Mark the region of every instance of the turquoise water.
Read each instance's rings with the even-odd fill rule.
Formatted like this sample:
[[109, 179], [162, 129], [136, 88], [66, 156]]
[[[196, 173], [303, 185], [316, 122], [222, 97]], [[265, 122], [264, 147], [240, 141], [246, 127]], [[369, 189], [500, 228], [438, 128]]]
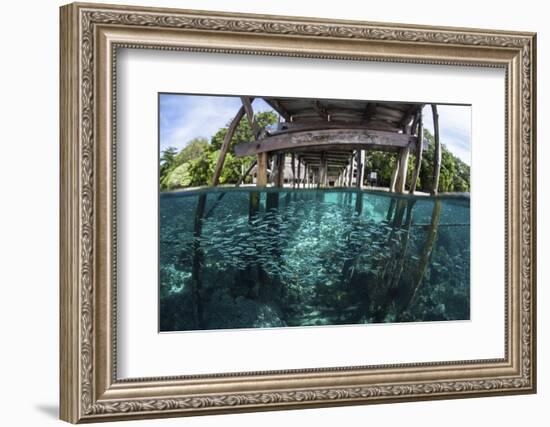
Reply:
[[470, 202], [466, 196], [417, 197], [351, 190], [314, 190], [270, 189], [259, 192], [254, 188], [205, 190], [164, 193], [160, 195], [160, 331], [169, 331], [330, 325], [458, 320], [470, 319]]

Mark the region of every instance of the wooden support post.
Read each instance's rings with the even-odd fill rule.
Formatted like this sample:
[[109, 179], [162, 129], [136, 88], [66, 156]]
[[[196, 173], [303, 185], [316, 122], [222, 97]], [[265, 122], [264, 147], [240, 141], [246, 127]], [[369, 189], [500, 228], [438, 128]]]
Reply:
[[318, 188], [320, 187], [320, 169], [321, 168], [317, 167], [313, 175], [313, 180], [312, 184]]
[[297, 173], [298, 177], [298, 188], [300, 188], [300, 186], [302, 183], [301, 164], [301, 160], [299, 156], [298, 157]]
[[410, 190], [409, 189], [410, 194], [414, 194], [416, 190], [417, 183], [420, 172], [423, 154], [423, 123], [422, 110], [420, 110], [418, 120], [418, 126], [416, 152], [415, 151], [416, 157], [416, 162], [414, 171], [411, 179]]
[[192, 247], [192, 264], [191, 287], [194, 303], [194, 313], [195, 327], [202, 330], [203, 324], [202, 288], [202, 273], [201, 266], [204, 260], [204, 253], [200, 245], [200, 239], [202, 232], [203, 220], [207, 195], [202, 193], [198, 198], [194, 221], [194, 237]]
[[357, 150], [356, 155], [355, 153], [356, 163], [356, 179], [355, 186], [358, 188], [360, 188], [360, 177], [361, 161], [361, 157], [360, 159], [361, 154], [361, 150]]
[[292, 179], [292, 188], [295, 188], [296, 186], [296, 174], [295, 176], [296, 170], [296, 166], [295, 161], [296, 161], [294, 153], [291, 153], [291, 161]]
[[357, 161], [357, 173], [356, 184], [357, 188], [363, 188], [363, 179], [364, 169], [365, 151], [363, 150], [358, 150], [356, 155]]
[[414, 301], [417, 293], [423, 281], [429, 261], [433, 246], [436, 239], [439, 224], [441, 209], [441, 200], [436, 198], [432, 211], [432, 215], [430, 227], [426, 241], [422, 253], [418, 262], [418, 270], [408, 303], [405, 308], [409, 308]]
[[408, 165], [409, 151], [410, 151], [408, 147], [400, 149], [400, 153], [399, 164], [396, 182], [395, 185], [395, 191], [398, 193], [405, 193], [405, 187], [407, 175]]
[[267, 164], [268, 162], [267, 157], [267, 152], [258, 153], [257, 158], [257, 168], [256, 187], [265, 187], [267, 184]]
[[353, 184], [354, 166], [354, 154], [351, 155], [349, 167], [348, 186], [350, 186], [350, 188]]
[[390, 184], [389, 191], [391, 192], [395, 192], [397, 178], [400, 165], [400, 157], [401, 156], [397, 155], [395, 168], [394, 168], [391, 179]]
[[431, 104], [432, 109], [434, 128], [434, 140], [435, 144], [434, 159], [433, 171], [432, 190], [432, 194], [438, 194], [439, 181], [441, 164], [441, 148], [439, 130], [439, 117], [436, 104]]
[[319, 186], [325, 188], [323, 187], [327, 187], [328, 183], [328, 171], [327, 156], [326, 152], [322, 152], [321, 155], [319, 171]]
[[285, 153], [277, 153], [275, 159], [276, 157], [275, 166], [275, 174], [274, 185], [277, 187], [283, 187], [284, 181], [285, 158]]
[[346, 165], [345, 169], [344, 167], [344, 171], [342, 174], [342, 187], [344, 187], [347, 185], [348, 181], [348, 175], [349, 165]]
[[355, 209], [358, 215], [360, 215], [362, 214], [363, 206], [363, 192], [359, 191], [356, 191], [356, 200]]
[[262, 194], [258, 191], [251, 191], [249, 194], [249, 221], [256, 217], [259, 211], [260, 207], [260, 194]]
[[367, 174], [368, 170], [367, 169], [367, 161], [368, 151], [366, 150], [364, 150], [363, 159], [362, 163], [363, 163], [362, 173], [363, 179], [363, 188], [365, 187], [365, 183], [364, 182], [366, 179], [366, 185], [367, 187], [371, 185], [370, 184], [369, 178]]
[[261, 130], [257, 123], [255, 119], [253, 110], [252, 106], [252, 102], [253, 98], [247, 97], [241, 97], [241, 101], [246, 113], [248, 120], [253, 132], [255, 139], [257, 139], [261, 131]]
[[244, 106], [240, 108], [230, 124], [230, 125], [222, 143], [219, 156], [216, 164], [212, 180], [212, 186], [216, 186], [218, 185], [226, 155], [232, 138], [236, 130], [238, 125], [246, 112]]

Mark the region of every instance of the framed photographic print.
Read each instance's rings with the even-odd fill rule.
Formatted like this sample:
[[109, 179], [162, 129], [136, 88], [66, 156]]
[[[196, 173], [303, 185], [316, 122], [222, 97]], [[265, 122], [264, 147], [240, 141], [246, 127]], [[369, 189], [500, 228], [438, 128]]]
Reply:
[[74, 423], [83, 422], [526, 393], [536, 391], [535, 278], [536, 193], [535, 172], [535, 34], [513, 32], [88, 4], [73, 4], [61, 7], [61, 419]]

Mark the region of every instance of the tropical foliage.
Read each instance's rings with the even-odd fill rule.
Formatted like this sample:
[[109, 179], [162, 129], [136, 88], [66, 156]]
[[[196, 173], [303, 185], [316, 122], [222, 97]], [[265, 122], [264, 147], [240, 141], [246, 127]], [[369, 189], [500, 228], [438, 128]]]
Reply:
[[[210, 185], [223, 141], [228, 129], [229, 125], [220, 129], [213, 135], [210, 141], [204, 138], [198, 138], [191, 140], [179, 153], [175, 147], [169, 147], [163, 151], [160, 160], [160, 190], [170, 190], [183, 187]], [[239, 180], [243, 171], [249, 167], [254, 160], [251, 156], [239, 158], [232, 155], [234, 146], [241, 143], [249, 142], [254, 140], [253, 132], [248, 121], [245, 116], [240, 122], [231, 140], [220, 179], [220, 184], [234, 184]], [[269, 125], [276, 123], [277, 115], [272, 112], [261, 112], [254, 115], [258, 126], [263, 130]]]
[[[443, 140], [442, 147], [442, 157], [439, 184], [439, 192], [470, 192], [470, 167], [460, 159], [452, 154], [446, 147]], [[378, 186], [387, 187], [390, 185], [392, 174], [395, 168], [397, 157], [395, 153], [377, 152], [374, 151], [367, 154], [365, 162], [366, 177], [371, 172], [377, 172]], [[426, 192], [430, 192], [432, 188], [432, 181], [435, 150], [435, 144], [434, 137], [428, 130], [424, 129], [424, 137], [428, 142], [428, 149], [423, 151], [422, 162], [420, 172], [417, 182], [417, 190]], [[407, 186], [410, 183], [416, 162], [416, 157], [413, 152], [409, 158], [407, 178]]]

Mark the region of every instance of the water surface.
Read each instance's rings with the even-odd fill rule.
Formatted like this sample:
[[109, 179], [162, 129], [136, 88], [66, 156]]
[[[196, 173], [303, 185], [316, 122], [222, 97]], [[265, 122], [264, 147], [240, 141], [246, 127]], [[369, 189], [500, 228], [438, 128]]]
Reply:
[[468, 197], [415, 197], [351, 190], [314, 190], [270, 189], [258, 192], [256, 188], [240, 189], [211, 189], [165, 193], [160, 195], [160, 331], [179, 331], [218, 329], [307, 326], [423, 321], [466, 320], [470, 315], [470, 206]]

